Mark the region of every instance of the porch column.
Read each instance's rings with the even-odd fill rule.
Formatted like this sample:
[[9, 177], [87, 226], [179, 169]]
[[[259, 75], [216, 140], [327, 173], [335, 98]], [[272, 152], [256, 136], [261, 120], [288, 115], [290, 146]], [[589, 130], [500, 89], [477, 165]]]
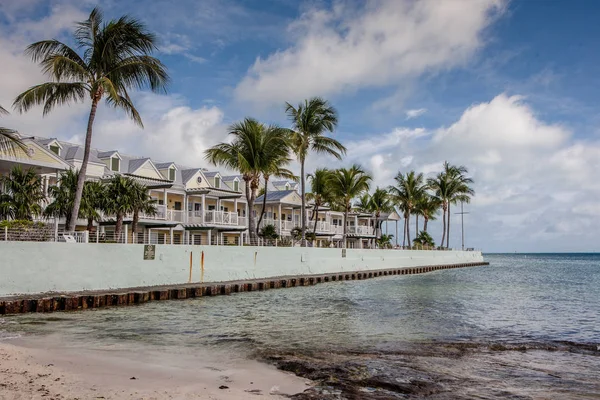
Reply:
[[206, 244], [210, 245], [212, 244], [212, 240], [211, 239], [212, 235], [212, 231], [210, 230], [207, 231], [208, 239], [208, 243]]
[[147, 231], [147, 239], [146, 244], [152, 244], [151, 241], [151, 228], [148, 228]]
[[170, 243], [172, 246], [173, 242], [173, 227], [170, 227], [169, 229], [169, 233]]
[[124, 224], [124, 243], [127, 244], [128, 242], [128, 225], [126, 224]]
[[[205, 222], [205, 217], [206, 207], [205, 205], [206, 201], [206, 195], [204, 194], [202, 194], [201, 199], [201, 221], [203, 225]], [[210, 234], [209, 237], [210, 239]]]
[[183, 213], [183, 217], [182, 221], [185, 223], [189, 222], [188, 221], [188, 216], [189, 212], [188, 207], [188, 198], [187, 193], [184, 193], [184, 200]]
[[[57, 241], [58, 241], [58, 231], [59, 221], [59, 217], [55, 217], [54, 220], [54, 240]], [[59, 172], [60, 171], [56, 170], [56, 177], [57, 181], [56, 185], [59, 186], [60, 186], [59, 176], [60, 176]], [[66, 225], [65, 228], [66, 230]]]
[[242, 246], [243, 240], [243, 232], [240, 231], [239, 236], [238, 246]]
[[281, 234], [282, 228], [281, 219], [282, 221], [282, 208], [281, 203], [279, 203], [278, 208], [278, 220], [279, 218], [278, 225], [278, 230], [279, 234]]
[[238, 213], [238, 199], [236, 199], [238, 198], [234, 199], [234, 211], [237, 215]]

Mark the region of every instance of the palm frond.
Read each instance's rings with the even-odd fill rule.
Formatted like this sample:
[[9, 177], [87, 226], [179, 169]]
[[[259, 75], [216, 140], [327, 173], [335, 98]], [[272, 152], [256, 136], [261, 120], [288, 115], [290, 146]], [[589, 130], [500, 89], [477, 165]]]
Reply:
[[48, 82], [31, 87], [19, 95], [14, 101], [13, 106], [21, 113], [25, 112], [37, 105], [44, 105], [43, 114], [45, 115], [51, 111], [55, 106], [61, 105], [65, 105], [83, 100], [88, 92], [87, 84], [79, 82], [68, 83], [66, 82]]

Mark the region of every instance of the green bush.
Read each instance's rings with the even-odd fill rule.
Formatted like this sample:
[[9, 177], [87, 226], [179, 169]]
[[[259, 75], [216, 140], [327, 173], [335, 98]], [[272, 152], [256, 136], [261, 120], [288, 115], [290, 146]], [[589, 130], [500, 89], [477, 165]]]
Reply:
[[274, 225], [270, 224], [269, 225], [265, 225], [260, 231], [260, 236], [265, 239], [277, 239], [280, 237], [279, 236]]

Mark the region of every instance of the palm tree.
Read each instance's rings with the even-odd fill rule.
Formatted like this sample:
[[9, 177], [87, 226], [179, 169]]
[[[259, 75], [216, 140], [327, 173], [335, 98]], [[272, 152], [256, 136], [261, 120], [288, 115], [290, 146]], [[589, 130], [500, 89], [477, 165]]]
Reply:
[[268, 188], [268, 183], [271, 176], [295, 180], [298, 178], [288, 169], [284, 168], [291, 160], [289, 156], [288, 137], [289, 131], [275, 126], [267, 126], [264, 131], [264, 142], [276, 142], [281, 144], [282, 147], [274, 148], [263, 155], [262, 164], [262, 172], [264, 183], [264, 193], [261, 213], [256, 227], [257, 235], [260, 233], [259, 228], [266, 211], [266, 207]]
[[[87, 230], [91, 232], [93, 228], [93, 222], [100, 220], [101, 216], [100, 212], [105, 210], [107, 205], [107, 196], [106, 192], [107, 188], [105, 183], [101, 181], [86, 181], [85, 184], [79, 214], [79, 218], [87, 219]], [[74, 198], [76, 186], [73, 186], [73, 197]]]
[[[391, 186], [387, 189], [398, 207], [404, 214], [404, 228], [405, 238], [407, 238], [409, 246], [411, 242], [410, 237], [410, 216], [414, 211], [418, 199], [422, 197], [426, 187], [423, 182], [424, 178], [422, 173], [416, 173], [415, 171], [411, 171], [405, 174], [399, 173], [395, 176], [396, 186]], [[403, 240], [403, 247], [405, 243]]]
[[139, 218], [139, 214], [141, 213], [152, 216], [157, 214], [156, 200], [149, 195], [147, 187], [140, 183], [134, 181], [132, 185], [132, 207], [133, 211], [132, 226], [132, 231], [133, 243], [137, 243], [137, 235]]
[[428, 220], [436, 220], [436, 215], [440, 208], [441, 204], [438, 198], [427, 193], [417, 202], [415, 214], [418, 216], [422, 216], [424, 220], [423, 225], [423, 231], [427, 233], [428, 224]]
[[360, 211], [363, 212], [367, 213], [372, 211], [371, 196], [368, 192], [358, 197], [358, 200], [354, 203], [354, 207]]
[[376, 240], [379, 247], [380, 248], [391, 248], [392, 246], [392, 240], [394, 235], [392, 234], [382, 234], [380, 238]]
[[372, 180], [371, 176], [367, 173], [358, 165], [354, 164], [351, 168], [342, 168], [335, 170], [332, 174], [330, 186], [333, 194], [343, 206], [344, 212], [343, 242], [344, 248], [347, 246], [347, 228], [348, 214], [351, 209], [351, 203], [353, 199], [363, 194], [369, 190], [370, 182]]
[[[26, 151], [26, 147], [20, 139], [16, 131], [4, 127], [0, 127], [0, 152], [14, 153], [15, 146], [19, 147], [25, 151]], [[0, 115], [4, 114], [8, 114], [8, 111], [1, 106], [0, 107]]]
[[465, 166], [455, 166], [450, 164], [446, 161], [444, 164], [444, 172], [450, 184], [448, 193], [447, 194], [447, 201], [448, 205], [447, 210], [447, 217], [448, 219], [447, 226], [446, 247], [449, 248], [450, 224], [450, 217], [451, 213], [450, 208], [450, 204], [457, 204], [458, 202], [469, 203], [471, 198], [476, 193], [469, 185], [473, 183], [473, 179], [465, 175], [469, 172]]
[[286, 137], [280, 134], [266, 134], [265, 132], [273, 129], [251, 118], [246, 118], [241, 122], [233, 123], [229, 128], [229, 135], [233, 136], [233, 140], [229, 143], [220, 143], [207, 150], [204, 155], [208, 161], [215, 165], [220, 165], [240, 172], [245, 183], [245, 194], [250, 212], [249, 219], [249, 232], [251, 239], [257, 240], [256, 223], [256, 218], [253, 212], [258, 188], [262, 174], [271, 165], [275, 154], [280, 154], [288, 151]]
[[44, 104], [43, 115], [47, 114], [57, 106], [91, 99], [91, 107], [88, 120], [83, 158], [78, 178], [71, 216], [67, 230], [72, 231], [78, 215], [85, 181], [92, 138], [92, 130], [98, 104], [104, 96], [109, 106], [124, 110], [137, 125], [143, 126], [141, 118], [129, 95], [128, 90], [148, 87], [155, 92], [164, 91], [169, 79], [165, 66], [150, 54], [157, 49], [155, 35], [149, 32], [141, 22], [128, 16], [104, 23], [101, 11], [94, 7], [87, 20], [77, 23], [74, 35], [75, 49], [57, 40], [46, 40], [34, 43], [27, 47], [26, 52], [34, 62], [39, 62], [43, 72], [51, 75], [52, 81], [31, 87], [16, 98], [14, 105], [19, 112], [26, 112], [34, 106]]
[[136, 183], [132, 178], [126, 177], [116, 174], [107, 182], [107, 187], [106, 191], [107, 199], [106, 210], [107, 212], [116, 216], [115, 231], [115, 239], [117, 242], [120, 240], [124, 218], [126, 214], [134, 212], [136, 203]]
[[325, 204], [330, 202], [332, 198], [330, 183], [332, 173], [333, 172], [326, 168], [320, 168], [315, 170], [315, 172], [307, 175], [311, 184], [311, 192], [306, 194], [306, 199], [313, 202], [313, 211], [311, 219], [314, 219], [313, 234], [316, 234], [318, 219], [318, 209]]
[[0, 216], [5, 219], [10, 218], [17, 220], [32, 220], [34, 216], [38, 216], [42, 214], [42, 208], [41, 203], [45, 198], [42, 187], [42, 182], [40, 177], [33, 168], [24, 170], [18, 165], [12, 168], [8, 175], [0, 177], [0, 187], [4, 186], [4, 192], [0, 196]]
[[381, 237], [381, 226], [384, 221], [380, 221], [380, 216], [382, 212], [389, 213], [393, 211], [393, 205], [388, 191], [381, 189], [378, 186], [370, 198], [370, 207], [371, 211], [375, 213], [376, 236], [377, 238]]
[[301, 168], [301, 211], [302, 245], [305, 245], [306, 219], [306, 201], [305, 196], [306, 192], [305, 177], [305, 162], [309, 152], [312, 151], [331, 155], [340, 160], [346, 152], [346, 148], [338, 141], [324, 135], [328, 132], [333, 132], [338, 123], [337, 112], [327, 101], [321, 98], [314, 97], [295, 107], [286, 102], [286, 113], [292, 122], [292, 132], [290, 140], [291, 149], [299, 160]]

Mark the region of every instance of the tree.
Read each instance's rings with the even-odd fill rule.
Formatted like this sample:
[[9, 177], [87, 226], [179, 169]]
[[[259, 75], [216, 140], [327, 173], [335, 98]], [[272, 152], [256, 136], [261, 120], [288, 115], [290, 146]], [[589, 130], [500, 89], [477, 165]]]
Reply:
[[369, 190], [370, 182], [372, 180], [371, 176], [367, 173], [358, 165], [354, 164], [351, 168], [341, 168], [333, 171], [330, 183], [333, 195], [337, 197], [339, 202], [343, 204], [344, 212], [343, 242], [344, 248], [347, 246], [347, 228], [348, 214], [351, 209], [351, 203], [353, 199], [361, 195]]
[[313, 211], [311, 220], [314, 219], [313, 234], [316, 234], [318, 219], [318, 211], [322, 206], [330, 201], [332, 197], [332, 193], [330, 183], [332, 172], [326, 168], [320, 168], [315, 170], [315, 172], [307, 176], [311, 184], [311, 192], [306, 194], [306, 199], [313, 202]]
[[138, 182], [134, 181], [132, 185], [132, 208], [133, 212], [132, 225], [133, 242], [137, 244], [137, 236], [139, 217], [140, 212], [146, 215], [154, 216], [157, 213], [156, 200], [149, 195], [147, 187]]
[[444, 241], [446, 241], [446, 247], [449, 247], [450, 204], [455, 204], [460, 201], [469, 202], [471, 197], [474, 193], [473, 189], [469, 186], [474, 180], [465, 176], [467, 169], [463, 166], [456, 167], [449, 164], [448, 162], [444, 162], [443, 171], [437, 174], [435, 178], [428, 179], [427, 184], [428, 188], [432, 190], [436, 199], [441, 205], [443, 213], [443, 233], [441, 242], [441, 246], [444, 247]]
[[[68, 170], [61, 174], [56, 185], [52, 185], [48, 189], [49, 196], [54, 200], [47, 205], [44, 211], [44, 216], [58, 218], [65, 217], [65, 227], [70, 226], [70, 221], [75, 195], [78, 177], [78, 170]], [[103, 182], [99, 181], [85, 181], [84, 190], [78, 217], [87, 219], [87, 230], [91, 231], [93, 227], [93, 222], [100, 220], [100, 211], [104, 211], [106, 200], [106, 188]]]
[[[25, 151], [27, 149], [19, 137], [16, 131], [4, 127], [0, 127], [0, 152], [6, 152], [14, 154], [15, 147], [19, 147]], [[0, 107], [0, 115], [4, 114], [8, 114], [8, 111], [1, 106]]]
[[11, 218], [17, 220], [32, 220], [34, 216], [38, 216], [42, 214], [42, 208], [41, 203], [45, 197], [43, 192], [41, 179], [32, 167], [24, 171], [19, 165], [13, 167], [9, 174], [5, 176], [0, 176], [0, 187], [4, 187], [4, 191], [0, 196], [0, 217], [6, 219]]
[[413, 241], [414, 246], [415, 245], [419, 245], [423, 247], [434, 248], [435, 244], [432, 237], [425, 231], [421, 231]]
[[374, 212], [376, 220], [376, 236], [377, 238], [381, 237], [381, 226], [383, 221], [380, 220], [381, 213], [389, 213], [393, 211], [393, 205], [388, 191], [381, 189], [378, 186], [372, 195], [371, 194], [370, 201], [370, 208], [372, 212]]
[[246, 118], [241, 122], [233, 123], [229, 128], [229, 135], [233, 137], [231, 143], [220, 143], [205, 151], [205, 158], [214, 165], [219, 165], [241, 172], [245, 185], [245, 193], [250, 212], [249, 219], [249, 234], [252, 240], [256, 240], [257, 236], [255, 215], [253, 211], [260, 180], [262, 174], [268, 167], [275, 154], [280, 154], [288, 151], [286, 137], [277, 129], [279, 133], [266, 134], [265, 131], [270, 131], [272, 127], [267, 127], [256, 120], [251, 118]]
[[16, 98], [14, 105], [19, 112], [25, 112], [37, 105], [44, 105], [43, 114], [47, 114], [58, 105], [67, 105], [73, 102], [83, 102], [88, 97], [92, 103], [88, 119], [83, 159], [78, 178], [71, 216], [67, 230], [73, 231], [81, 203], [92, 138], [92, 129], [99, 102], [104, 98], [109, 106], [124, 110], [135, 123], [143, 127], [141, 118], [128, 93], [130, 89], [142, 89], [147, 87], [156, 92], [164, 91], [169, 79], [165, 66], [157, 59], [150, 55], [157, 49], [155, 35], [149, 32], [141, 22], [128, 16], [104, 23], [102, 13], [98, 8], [94, 8], [87, 20], [77, 23], [74, 35], [75, 49], [55, 39], [36, 42], [27, 47], [26, 52], [34, 62], [39, 62], [43, 72], [51, 76], [51, 81], [31, 87]]
[[301, 169], [301, 211], [302, 245], [305, 245], [304, 240], [306, 237], [306, 207], [305, 162], [309, 152], [312, 151], [317, 153], [328, 154], [340, 159], [346, 152], [346, 148], [338, 141], [324, 135], [328, 132], [333, 132], [338, 122], [337, 111], [325, 100], [314, 96], [295, 107], [286, 102], [286, 113], [292, 124], [292, 131], [290, 139], [290, 147], [300, 163]]
[[265, 225], [260, 231], [260, 236], [268, 240], [275, 240], [279, 238], [279, 236], [276, 229], [274, 225], [270, 224], [269, 225]]
[[415, 213], [418, 216], [422, 216], [424, 220], [423, 225], [423, 231], [427, 232], [429, 220], [436, 220], [436, 215], [440, 208], [441, 204], [438, 198], [427, 193], [417, 202]]
[[131, 178], [116, 174], [107, 182], [106, 196], [107, 200], [106, 209], [107, 213], [115, 215], [116, 219], [115, 228], [115, 239], [117, 242], [120, 240], [124, 218], [126, 214], [134, 212], [136, 204], [136, 182]]
[[384, 248], [388, 248], [388, 249], [392, 247], [392, 240], [394, 235], [390, 234], [382, 234], [380, 238], [377, 239], [377, 241], [378, 247], [384, 249]]
[[[405, 220], [404, 223], [404, 230], [405, 238], [407, 238], [409, 246], [411, 242], [410, 237], [410, 215], [414, 212], [417, 201], [425, 194], [426, 187], [423, 182], [424, 178], [422, 173], [417, 174], [414, 170], [404, 174], [400, 172], [395, 176], [396, 186], [390, 186], [388, 190], [393, 200], [402, 212]], [[403, 246], [406, 244], [403, 240]]]
[[271, 176], [285, 178], [295, 180], [296, 176], [289, 170], [284, 168], [291, 160], [289, 156], [288, 137], [289, 131], [275, 126], [267, 126], [263, 133], [265, 142], [272, 142], [281, 143], [281, 147], [273, 148], [264, 154], [261, 164], [263, 163], [262, 172], [264, 183], [264, 192], [262, 208], [257, 227], [257, 234], [259, 234], [259, 228], [266, 211], [267, 196], [268, 190], [268, 183]]
[[358, 197], [358, 200], [354, 203], [354, 207], [360, 211], [363, 212], [368, 213], [372, 211], [371, 196], [368, 192]]

